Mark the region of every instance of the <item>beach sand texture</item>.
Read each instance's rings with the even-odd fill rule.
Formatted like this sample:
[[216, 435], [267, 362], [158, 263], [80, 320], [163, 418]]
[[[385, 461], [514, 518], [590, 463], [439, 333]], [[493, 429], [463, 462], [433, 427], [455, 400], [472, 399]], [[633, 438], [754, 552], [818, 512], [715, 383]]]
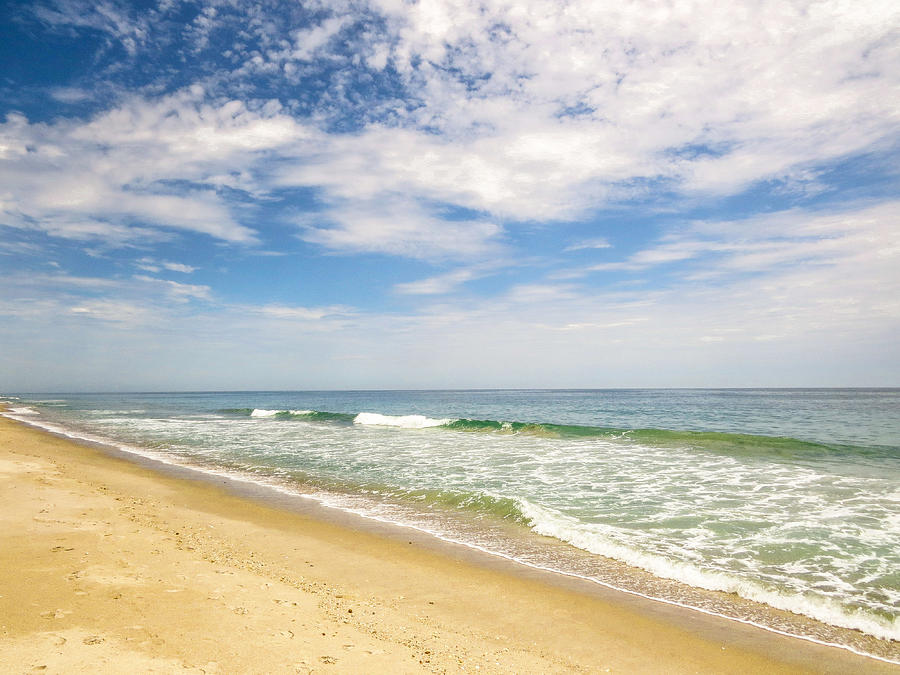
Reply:
[[0, 417], [0, 673], [81, 673], [403, 673], [407, 672], [528, 673], [575, 672], [666, 673], [778, 673], [809, 672], [900, 673], [900, 667], [678, 608], [599, 589], [587, 589], [583, 583], [480, 560], [475, 556], [331, 522], [235, 495], [224, 486], [163, 473]]

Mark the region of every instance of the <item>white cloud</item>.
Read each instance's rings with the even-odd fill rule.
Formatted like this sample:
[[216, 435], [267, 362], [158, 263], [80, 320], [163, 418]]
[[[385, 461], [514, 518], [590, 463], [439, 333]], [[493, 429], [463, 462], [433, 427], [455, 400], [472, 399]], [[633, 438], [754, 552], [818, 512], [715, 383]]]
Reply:
[[21, 256], [30, 256], [41, 255], [44, 251], [41, 247], [33, 243], [24, 241], [0, 241], [0, 255]]
[[576, 289], [573, 285], [554, 283], [550, 284], [532, 283], [516, 285], [509, 290], [506, 295], [506, 301], [514, 305], [538, 305], [544, 303], [561, 303], [579, 296]]
[[0, 314], [11, 317], [8, 327], [10, 331], [37, 329], [40, 341], [67, 340], [82, 333], [91, 322], [98, 321], [114, 325], [128, 341], [129, 331], [160, 330], [178, 333], [183, 322], [193, 320], [204, 312], [214, 315], [213, 294], [208, 286], [183, 283], [142, 275], [125, 278], [111, 278], [80, 276], [62, 273], [44, 274], [7, 274], [0, 281], [0, 294], [9, 299], [0, 303]]
[[51, 97], [59, 101], [66, 103], [76, 103], [86, 101], [92, 99], [94, 95], [89, 91], [81, 88], [73, 87], [57, 87], [50, 90]]
[[[247, 5], [235, 4], [228, 12], [247, 11], [247, 29], [267, 46], [261, 52], [244, 54], [260, 72], [282, 73], [285, 63], [305, 62], [312, 72], [331, 61], [371, 60], [378, 71], [389, 62], [397, 67], [404, 86], [403, 101], [372, 101], [390, 107], [392, 123], [371, 123], [353, 133], [325, 133], [315, 127], [335, 113], [334, 102], [324, 103], [302, 124], [277, 103], [208, 100], [227, 81], [238, 92], [255, 74], [244, 67], [158, 99], [128, 98], [86, 123], [29, 124], [22, 116], [10, 116], [0, 135], [0, 180], [11, 188], [1, 197], [7, 225], [37, 227], [68, 238], [140, 239], [159, 230], [189, 230], [234, 243], [253, 244], [258, 238], [214, 188], [237, 188], [261, 199], [286, 186], [320, 189], [326, 224], [304, 230], [304, 237], [338, 250], [384, 252], [417, 257], [464, 256], [493, 240], [497, 220], [552, 221], [578, 218], [618, 197], [640, 194], [646, 181], [660, 181], [689, 193], [734, 193], [759, 180], [777, 180], [800, 191], [818, 185], [820, 166], [895, 142], [897, 115], [888, 92], [897, 91], [900, 76], [893, 64], [898, 42], [889, 33], [900, 14], [894, 3], [785, 5], [775, 1], [657, 6], [642, 1], [613, 6], [587, 2], [484, 5], [473, 0], [415, 3], [371, 2], [369, 9], [385, 19], [386, 31], [347, 32], [361, 14], [359, 5], [323, 5], [322, 21], [285, 33]], [[61, 3], [44, 17], [58, 24], [89, 25], [140, 46], [150, 38], [144, 26], [106, 2], [85, 13], [81, 4]], [[464, 225], [416, 205], [426, 203], [453, 204], [484, 214]], [[208, 6], [196, 20], [200, 42], [224, 20], [216, 8]], [[385, 199], [395, 203], [390, 208], [371, 209]], [[395, 206], [400, 194], [410, 206]]]
[[[841, 211], [815, 212], [797, 210], [761, 215], [739, 221], [695, 222], [679, 233], [670, 233], [655, 245], [638, 251], [624, 260], [598, 264], [585, 269], [591, 271], [629, 270], [639, 271], [667, 264], [691, 262], [687, 277], [696, 280], [729, 274], [770, 272], [789, 267], [856, 265], [871, 271], [873, 265], [881, 269], [883, 260], [894, 260], [900, 256], [900, 202], [895, 201], [868, 206], [859, 206]], [[898, 276], [885, 267], [886, 277], [896, 280]]]
[[171, 271], [178, 272], [186, 274], [190, 274], [197, 270], [197, 268], [192, 266], [179, 263], [175, 263], [166, 261], [161, 261], [160, 264], [164, 269]]
[[183, 274], [192, 274], [197, 271], [197, 268], [179, 263], [170, 262], [166, 260], [157, 260], [145, 256], [135, 261], [134, 264], [136, 268], [155, 274], [165, 269], [171, 272], [180, 272]]
[[[575, 283], [525, 282], [474, 303], [466, 296], [422, 294], [438, 300], [409, 313], [365, 312], [342, 306], [310, 306], [283, 304], [173, 303], [168, 294], [180, 288], [163, 280], [149, 278], [113, 280], [57, 275], [3, 281], [2, 297], [17, 297], [16, 302], [0, 301], [0, 311], [18, 319], [0, 323], [0, 335], [31, 325], [57, 326], [45, 335], [84, 335], [90, 319], [128, 331], [126, 339], [104, 333], [104, 338], [128, 355], [140, 348], [147, 362], [168, 368], [160, 359], [175, 359], [187, 366], [198, 357], [239, 364], [228, 376], [239, 379], [243, 363], [254, 367], [241, 382], [258, 386], [360, 387], [365, 386], [561, 386], [734, 386], [891, 384], [897, 377], [896, 336], [900, 321], [900, 247], [897, 240], [897, 205], [880, 205], [828, 215], [791, 211], [752, 221], [693, 223], [681, 236], [723, 246], [698, 252], [696, 259], [675, 263], [664, 287], [606, 287]], [[749, 275], [741, 255], [776, 243], [793, 254], [755, 263]], [[471, 273], [465, 267], [423, 282], [418, 290], [440, 291], [442, 282], [449, 284]], [[695, 281], [691, 276], [706, 267], [718, 274], [714, 284]], [[209, 372], [190, 375], [209, 385], [230, 386]], [[357, 356], [348, 370], [326, 367], [347, 355]], [[734, 232], [760, 233], [737, 247]], [[187, 375], [172, 372], [169, 384], [188, 383]], [[144, 309], [144, 314], [133, 314], [127, 307]], [[656, 270], [672, 264], [656, 262]]]
[[304, 129], [273, 106], [269, 111], [251, 112], [243, 103], [232, 101], [217, 105], [200, 103], [204, 91], [196, 87], [153, 102], [134, 98], [84, 124], [62, 120], [47, 124], [31, 124], [21, 115], [10, 115], [0, 129], [0, 180], [6, 189], [0, 197], [6, 226], [43, 230], [55, 236], [81, 240], [99, 239], [115, 245], [130, 240], [161, 239], [160, 230], [173, 229], [202, 233], [231, 243], [250, 244], [256, 242], [256, 232], [236, 221], [221, 195], [207, 184], [212, 183], [253, 190], [256, 185], [239, 169], [248, 169], [268, 151], [304, 137]]
[[58, 288], [67, 289], [72, 288], [95, 289], [113, 288], [119, 285], [119, 281], [101, 277], [89, 277], [77, 276], [63, 273], [52, 274], [6, 275], [5, 280], [6, 284], [24, 288], [28, 287], [39, 288]]
[[141, 13], [136, 16], [129, 16], [127, 10], [113, 2], [103, 0], [88, 2], [77, 0], [57, 0], [44, 4], [35, 4], [31, 9], [35, 16], [43, 22], [53, 27], [66, 27], [91, 28], [121, 44], [133, 57], [146, 40], [150, 29], [148, 21], [150, 17], [145, 13]]
[[246, 307], [242, 310], [275, 319], [295, 321], [318, 321], [326, 318], [345, 317], [354, 313], [351, 308], [344, 306], [310, 307], [290, 306], [272, 304], [255, 307]]
[[415, 295], [431, 295], [446, 294], [456, 290], [462, 283], [484, 276], [484, 272], [480, 272], [474, 268], [462, 268], [451, 272], [411, 282], [395, 284], [394, 290], [400, 294]]
[[[368, 313], [338, 305], [230, 304], [209, 287], [141, 275], [122, 280], [56, 275], [3, 275], [0, 312], [18, 319], [0, 324], [0, 332], [50, 325], [63, 342], [71, 325], [102, 342], [107, 323], [146, 346], [148, 359], [171, 343], [193, 355], [210, 350], [231, 362], [270, 363], [270, 375], [322, 373], [319, 386], [361, 385], [355, 362], [364, 362], [375, 385], [436, 383], [498, 385], [719, 384], [718, 373], [790, 373], [795, 361], [816, 374], [828, 359], [883, 361], [896, 372], [900, 254], [898, 203], [846, 205], [840, 214], [798, 210], [734, 221], [686, 223], [630, 255], [608, 247], [617, 234], [579, 241], [561, 234], [567, 252], [605, 249], [604, 264], [538, 279], [533, 268], [515, 286], [472, 302], [466, 284], [531, 251], [510, 251], [517, 227], [584, 218], [613, 201], [662, 194], [689, 198], [736, 194], [758, 181], [779, 181], [781, 189], [807, 195], [836, 186], [828, 170], [847, 158], [897, 149], [896, 2], [608, 3], [488, 3], [470, 0], [319, 3], [319, 23], [286, 30], [259, 8], [236, 0], [207, 7], [185, 33], [198, 57], [225, 19], [245, 12], [241, 35], [212, 77], [172, 93], [154, 87], [111, 99], [108, 108], [88, 119], [35, 122], [13, 112], [0, 127], [0, 222], [26, 239], [33, 230], [94, 247], [149, 246], [191, 232], [245, 248], [264, 238], [247, 218], [247, 204], [277, 205], [284, 189], [311, 188], [317, 209], [293, 218], [299, 237], [335, 252], [388, 254], [459, 266], [392, 288], [419, 309], [403, 314]], [[161, 37], [120, 5], [58, 2], [40, 15], [54, 25], [98, 29], [136, 55]], [[301, 86], [337, 70], [333, 90], [298, 101], [244, 100], [252, 90], [302, 96]], [[156, 252], [134, 262], [143, 272], [189, 274], [196, 269]], [[320, 364], [350, 355], [356, 360], [339, 383]], [[60, 101], [78, 102], [83, 91], [63, 88], [48, 92]], [[27, 244], [0, 243], [2, 250], [25, 255]], [[604, 286], [620, 277], [653, 283]], [[353, 96], [373, 98], [351, 109], [343, 106]]]
[[573, 251], [591, 249], [603, 249], [610, 248], [612, 246], [606, 238], [591, 238], [593, 239], [584, 240], [566, 247], [565, 251]]
[[461, 0], [457, 2], [421, 2], [413, 6], [372, 3], [389, 17], [389, 32], [394, 38], [390, 57], [404, 75], [410, 99], [418, 104], [394, 126], [371, 124], [357, 133], [324, 137], [313, 152], [288, 156], [275, 177], [280, 185], [318, 186], [338, 200], [372, 200], [386, 194], [402, 194], [459, 205], [508, 220], [572, 220], [623, 196], [641, 195], [646, 181], [658, 181], [688, 194], [733, 194], [760, 180], [776, 180], [793, 190], [821, 189], [818, 169], [857, 153], [888, 148], [896, 141], [896, 112], [886, 91], [900, 91], [900, 77], [891, 65], [897, 42], [888, 33], [900, 15], [890, 2], [859, 8], [844, 5], [786, 6], [776, 2], [658, 7], [639, 2], [618, 6], [590, 3], [493, 5]]
[[[897, 204], [862, 206], [837, 214], [791, 211], [745, 221], [695, 223], [681, 234], [694, 257], [673, 264], [662, 261], [668, 256], [641, 256], [643, 268], [669, 269], [666, 283], [649, 288], [549, 283], [521, 284], [474, 306], [467, 297], [443, 298], [417, 315], [391, 319], [395, 328], [384, 342], [435, 377], [457, 377], [460, 368], [478, 383], [503, 382], [511, 386], [548, 386], [547, 381], [574, 386], [664, 386], [757, 385], [891, 383], [896, 375], [896, 333], [900, 324], [900, 254]], [[717, 275], [714, 284], [696, 280], [694, 275], [704, 269]], [[445, 369], [427, 362], [427, 354], [441, 353]], [[519, 363], [528, 363], [528, 376], [511, 376]], [[765, 253], [765, 257], [747, 262], [745, 256]], [[473, 379], [460, 378], [456, 383], [471, 386]], [[661, 243], [676, 251], [676, 240]]]
[[211, 297], [211, 290], [209, 286], [204, 285], [186, 284], [169, 280], [160, 279], [143, 275], [135, 275], [134, 279], [148, 285], [162, 290], [170, 300], [177, 302], [186, 302], [193, 299], [198, 300], [209, 300]]
[[294, 47], [290, 54], [290, 58], [296, 60], [310, 60], [317, 51], [328, 44], [348, 23], [349, 17], [332, 17], [311, 28], [295, 31], [293, 35]]
[[[889, 35], [900, 14], [894, 3], [880, 2], [863, 6], [802, 3], [693, 3], [663, 7], [640, 2], [614, 5], [578, 1], [559, 5], [532, 3], [486, 6], [473, 0], [423, 2], [411, 7], [375, 2], [390, 18], [396, 40], [392, 56], [424, 104], [415, 110], [420, 124], [441, 128], [457, 151], [461, 146], [485, 160], [511, 189], [524, 172], [550, 174], [569, 169], [568, 186], [613, 183], [635, 177], [666, 177], [685, 180], [688, 188], [707, 191], [734, 191], [758, 179], [783, 177], [811, 162], [831, 161], [895, 136], [896, 114], [885, 91], [897, 91], [896, 40]], [[711, 146], [724, 154], [715, 158], [666, 153], [692, 146]], [[509, 198], [497, 198], [504, 212], [517, 213]], [[530, 194], [514, 188], [510, 192], [530, 205]]]
[[298, 156], [295, 162], [284, 162], [275, 179], [283, 186], [320, 186], [336, 198], [348, 200], [373, 200], [383, 195], [405, 194], [434, 201], [450, 203], [505, 218], [532, 220], [572, 218], [601, 203], [607, 189], [593, 182], [603, 176], [630, 176], [639, 170], [628, 156], [614, 157], [576, 129], [559, 130], [569, 148], [579, 147], [585, 154], [566, 155], [561, 139], [549, 141], [541, 155], [538, 140], [526, 148], [519, 137], [492, 137], [463, 140], [441, 138], [423, 131], [395, 129], [373, 126], [362, 133], [328, 138], [314, 156]]
[[146, 323], [150, 318], [150, 313], [146, 307], [126, 302], [111, 300], [96, 300], [85, 302], [68, 308], [68, 314], [80, 317], [85, 317], [98, 320], [133, 325], [139, 323]]
[[451, 257], [481, 257], [499, 250], [498, 239], [502, 231], [498, 225], [485, 221], [455, 221], [442, 219], [436, 209], [430, 209], [402, 197], [385, 195], [382, 199], [365, 200], [349, 200], [331, 207], [323, 215], [327, 224], [318, 224], [317, 219], [305, 227], [301, 235], [304, 240], [338, 250], [360, 252], [376, 252], [430, 260]]

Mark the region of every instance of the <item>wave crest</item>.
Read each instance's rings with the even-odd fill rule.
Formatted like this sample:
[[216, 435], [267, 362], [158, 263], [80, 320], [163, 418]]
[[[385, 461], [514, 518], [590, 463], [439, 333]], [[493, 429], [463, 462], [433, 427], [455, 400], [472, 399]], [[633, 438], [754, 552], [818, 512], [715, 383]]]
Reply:
[[411, 429], [418, 429], [434, 427], [443, 427], [454, 421], [450, 419], [434, 419], [426, 417], [422, 415], [413, 415], [395, 416], [364, 412], [359, 414], [353, 419], [354, 424], [365, 425], [387, 426]]

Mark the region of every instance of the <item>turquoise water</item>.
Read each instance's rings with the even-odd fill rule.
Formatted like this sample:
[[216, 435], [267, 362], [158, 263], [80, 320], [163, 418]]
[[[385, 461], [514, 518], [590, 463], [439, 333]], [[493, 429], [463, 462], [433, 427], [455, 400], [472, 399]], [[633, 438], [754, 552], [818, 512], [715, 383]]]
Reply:
[[22, 396], [7, 399], [15, 418], [177, 463], [236, 475], [289, 492], [311, 496], [328, 505], [417, 528], [529, 564], [589, 578], [605, 584], [874, 653], [896, 655], [900, 623], [900, 390], [681, 390], [382, 392], [268, 392]]

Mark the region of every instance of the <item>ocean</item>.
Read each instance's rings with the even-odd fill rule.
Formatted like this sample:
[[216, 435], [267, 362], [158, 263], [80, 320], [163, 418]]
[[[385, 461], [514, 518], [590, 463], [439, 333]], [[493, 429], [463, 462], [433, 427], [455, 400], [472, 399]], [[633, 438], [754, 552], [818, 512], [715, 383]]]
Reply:
[[228, 475], [362, 516], [414, 528], [525, 565], [583, 578], [606, 586], [890, 660], [900, 660], [900, 389], [695, 389], [686, 390], [536, 390], [133, 393], [0, 396], [9, 416], [53, 431], [205, 472]]

